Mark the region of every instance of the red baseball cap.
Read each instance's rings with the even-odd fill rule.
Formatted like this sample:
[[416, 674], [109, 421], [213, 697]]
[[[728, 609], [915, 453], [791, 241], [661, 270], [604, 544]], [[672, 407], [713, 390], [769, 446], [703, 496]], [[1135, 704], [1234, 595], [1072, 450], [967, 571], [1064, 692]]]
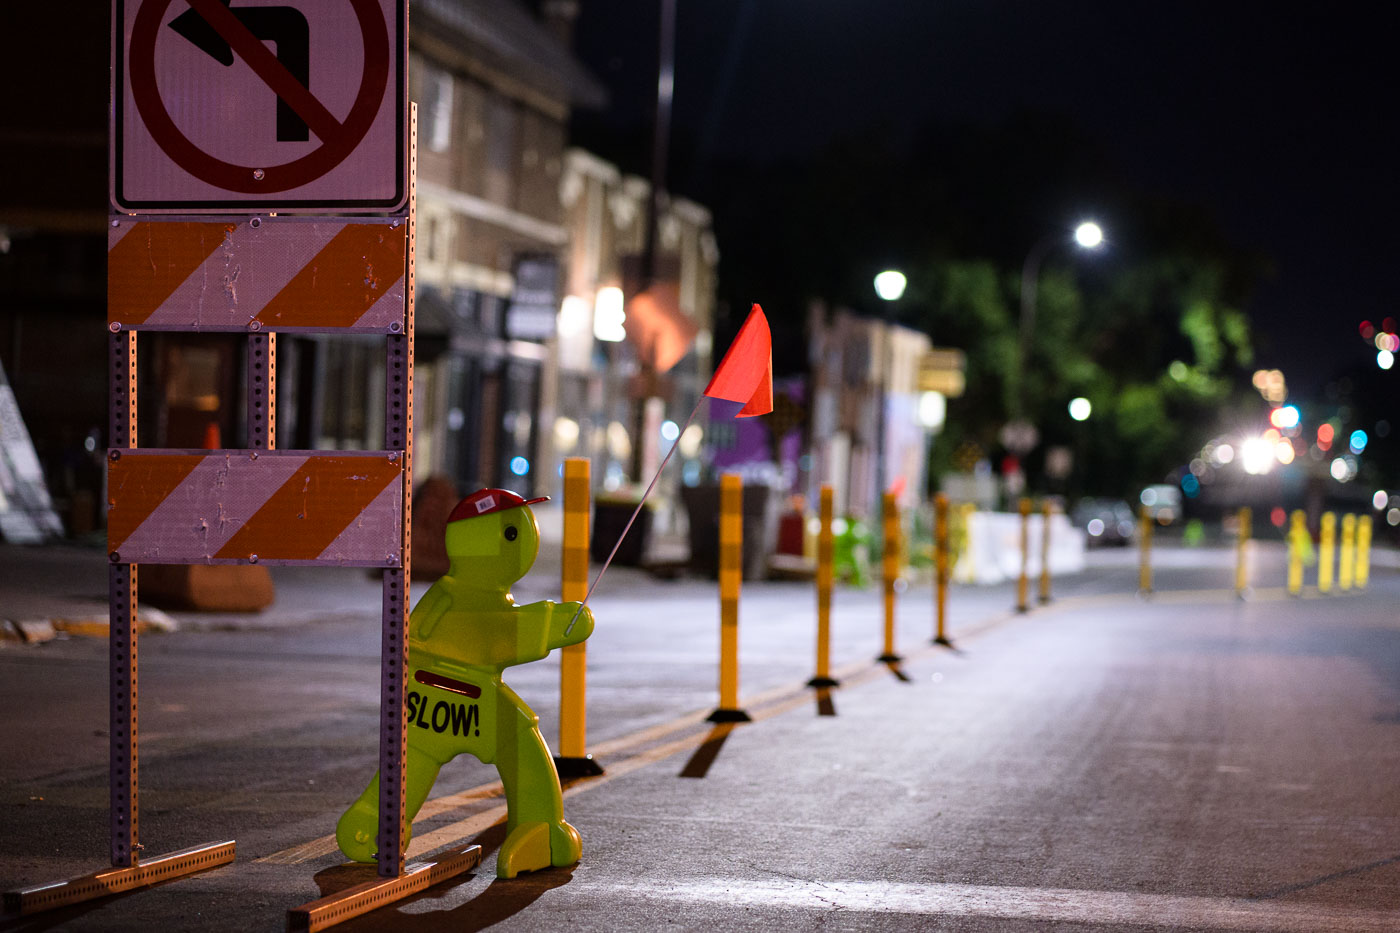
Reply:
[[526, 506], [549, 500], [548, 495], [526, 500], [513, 491], [496, 488], [486, 488], [472, 494], [460, 501], [453, 510], [448, 519], [449, 523], [521, 506]]

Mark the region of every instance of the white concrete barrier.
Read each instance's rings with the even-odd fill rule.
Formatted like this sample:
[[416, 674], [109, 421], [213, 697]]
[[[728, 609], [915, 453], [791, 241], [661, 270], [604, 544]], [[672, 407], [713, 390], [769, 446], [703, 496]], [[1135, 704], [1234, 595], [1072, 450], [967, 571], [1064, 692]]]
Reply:
[[[1017, 578], [1021, 569], [1021, 517], [1017, 513], [975, 512], [968, 518], [968, 546], [953, 569], [953, 581], [961, 583], [993, 584]], [[1049, 563], [1052, 576], [1083, 571], [1085, 567], [1085, 536], [1083, 531], [1072, 526], [1065, 515], [1057, 512], [1050, 519], [1051, 537]], [[1030, 516], [1028, 573], [1033, 579], [1040, 574], [1044, 517], [1038, 512]]]

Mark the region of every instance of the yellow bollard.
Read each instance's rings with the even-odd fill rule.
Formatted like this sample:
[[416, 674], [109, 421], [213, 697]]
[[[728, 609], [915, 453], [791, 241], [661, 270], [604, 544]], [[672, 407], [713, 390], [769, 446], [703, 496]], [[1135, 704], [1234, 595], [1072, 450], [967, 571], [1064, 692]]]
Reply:
[[884, 623], [884, 650], [877, 660], [886, 663], [895, 663], [903, 659], [895, 652], [895, 608], [896, 588], [900, 567], [900, 526], [895, 494], [891, 492], [885, 492], [882, 499], [882, 511], [883, 539], [882, 562]]
[[1049, 499], [1042, 502], [1042, 520], [1043, 518], [1041, 549], [1041, 570], [1039, 582], [1039, 603], [1048, 604], [1051, 600], [1050, 555], [1051, 533], [1051, 518], [1053, 511], [1053, 505]]
[[1020, 533], [1020, 547], [1021, 553], [1020, 572], [1018, 577], [1016, 610], [1023, 613], [1029, 611], [1028, 596], [1029, 532], [1029, 517], [1031, 510], [1031, 499], [1022, 497], [1019, 502], [1018, 509], [1021, 518]]
[[1308, 532], [1306, 528], [1306, 516], [1302, 510], [1295, 510], [1291, 515], [1289, 532], [1287, 537], [1288, 555], [1287, 587], [1290, 595], [1301, 596], [1304, 572], [1304, 561], [1308, 543]]
[[1139, 592], [1144, 595], [1152, 593], [1152, 573], [1150, 561], [1151, 544], [1153, 532], [1153, 522], [1149, 507], [1143, 506], [1140, 511], [1140, 523], [1139, 527], [1140, 545], [1140, 569]]
[[1336, 534], [1336, 517], [1334, 512], [1326, 512], [1322, 514], [1319, 541], [1319, 551], [1318, 588], [1320, 593], [1330, 593], [1333, 583], [1333, 562]]
[[959, 560], [966, 556], [962, 563], [965, 578], [962, 582], [975, 583], [977, 578], [975, 557], [976, 549], [972, 534], [973, 518], [976, 513], [976, 505], [972, 503], [963, 503], [958, 508], [958, 520], [956, 528], [950, 528], [950, 574], [956, 571]]
[[1350, 512], [1342, 516], [1338, 576], [1338, 585], [1341, 591], [1348, 591], [1353, 587], [1354, 576], [1356, 545], [1356, 516]]
[[838, 686], [840, 682], [830, 676], [830, 622], [834, 574], [833, 567], [834, 537], [832, 528], [833, 520], [833, 486], [825, 483], [820, 490], [820, 527], [817, 544], [817, 568], [816, 577], [818, 616], [815, 676], [807, 682], [810, 687], [825, 688]]
[[742, 574], [742, 481], [739, 475], [726, 472], [720, 479], [719, 576], [721, 609], [720, 644], [720, 675], [719, 682], [720, 706], [707, 718], [712, 722], [747, 722], [751, 717], [738, 706], [738, 613]]
[[1235, 582], [1235, 589], [1237, 597], [1244, 598], [1248, 588], [1248, 562], [1249, 544], [1252, 533], [1252, 510], [1248, 507], [1240, 507], [1238, 514], [1237, 559]]
[[[591, 488], [590, 459], [571, 457], [564, 461], [562, 567], [561, 572], [561, 599], [566, 602], [585, 600], [588, 588]], [[599, 775], [605, 771], [586, 751], [586, 642], [581, 642], [560, 649], [560, 670], [559, 754], [555, 756], [555, 763], [561, 777], [567, 778]]]
[[1370, 554], [1373, 518], [1370, 514], [1361, 515], [1357, 522], [1356, 539], [1356, 553], [1355, 584], [1358, 589], [1365, 589], [1369, 580]]
[[936, 632], [933, 643], [951, 647], [951, 643], [946, 634], [947, 591], [950, 571], [949, 562], [949, 501], [946, 494], [938, 493], [934, 498], [935, 598]]

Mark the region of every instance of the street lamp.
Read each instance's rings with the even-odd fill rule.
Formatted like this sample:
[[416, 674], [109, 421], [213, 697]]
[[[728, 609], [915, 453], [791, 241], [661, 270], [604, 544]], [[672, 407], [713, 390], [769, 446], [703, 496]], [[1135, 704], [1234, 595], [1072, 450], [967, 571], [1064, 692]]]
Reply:
[[1104, 235], [1101, 227], [1093, 221], [1084, 221], [1075, 228], [1074, 237], [1076, 244], [1082, 248], [1089, 249], [1096, 249], [1103, 243]]
[[[1031, 249], [1024, 263], [1021, 288], [1021, 304], [1018, 339], [1017, 370], [1017, 391], [1014, 396], [1017, 409], [1013, 414], [1016, 419], [1024, 418], [1025, 400], [1025, 371], [1028, 361], [1031, 336], [1034, 330], [1036, 309], [1036, 296], [1039, 274], [1042, 263], [1051, 250], [1067, 241], [1062, 231], [1054, 231], [1041, 239]], [[1105, 240], [1103, 229], [1095, 222], [1085, 220], [1075, 227], [1070, 239], [1079, 249], [1096, 250], [1102, 246]]]
[[895, 301], [901, 298], [906, 288], [907, 282], [906, 276], [902, 272], [895, 270], [885, 270], [876, 275], [874, 279], [874, 287], [878, 296], [885, 301]]
[[886, 408], [891, 387], [890, 374], [893, 358], [893, 304], [903, 296], [907, 285], [907, 277], [898, 270], [887, 269], [877, 274], [874, 279], [874, 286], [877, 296], [885, 302], [886, 312], [882, 317], [883, 334], [880, 384], [878, 388], [878, 406], [876, 428], [876, 475], [875, 506], [877, 510], [882, 509], [883, 495], [887, 488], [886, 437]]

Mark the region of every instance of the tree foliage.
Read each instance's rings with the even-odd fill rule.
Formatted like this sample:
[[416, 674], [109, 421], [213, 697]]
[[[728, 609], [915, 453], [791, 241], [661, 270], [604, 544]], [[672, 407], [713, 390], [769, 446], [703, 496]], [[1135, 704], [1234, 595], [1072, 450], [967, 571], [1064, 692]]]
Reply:
[[[929, 334], [936, 346], [961, 348], [967, 355], [967, 393], [949, 404], [947, 426], [934, 448], [934, 474], [945, 471], [972, 449], [1000, 461], [999, 432], [1025, 399], [1025, 416], [1040, 429], [1041, 442], [1025, 463], [1033, 486], [1116, 495], [1153, 481], [1187, 461], [1233, 404], [1251, 397], [1246, 370], [1252, 358], [1249, 323], [1242, 309], [1265, 267], [1227, 241], [1210, 215], [1189, 204], [1145, 195], [1119, 180], [1101, 149], [1062, 122], [1021, 114], [997, 126], [927, 127], [903, 151], [879, 138], [841, 142], [807, 165], [778, 166], [713, 194], [722, 247], [721, 290], [738, 308], [759, 299], [770, 312], [780, 369], [802, 367], [800, 323], [811, 298], [874, 315], [890, 315]], [[1037, 278], [1034, 324], [1024, 366], [1019, 351], [1022, 264], [1033, 244], [1054, 231], [1064, 231], [1065, 243], [1048, 251]], [[1069, 227], [1087, 212], [1095, 212], [1110, 234], [1106, 249], [1092, 255], [1078, 253], [1068, 241]], [[1080, 464], [1073, 487], [1057, 486], [1043, 474], [1045, 450], [1056, 445], [1071, 448]], [[909, 289], [893, 309], [880, 305], [869, 286], [875, 271], [897, 267], [908, 275]], [[1071, 420], [1065, 406], [1077, 395], [1089, 398], [1095, 414], [1082, 425]]]

